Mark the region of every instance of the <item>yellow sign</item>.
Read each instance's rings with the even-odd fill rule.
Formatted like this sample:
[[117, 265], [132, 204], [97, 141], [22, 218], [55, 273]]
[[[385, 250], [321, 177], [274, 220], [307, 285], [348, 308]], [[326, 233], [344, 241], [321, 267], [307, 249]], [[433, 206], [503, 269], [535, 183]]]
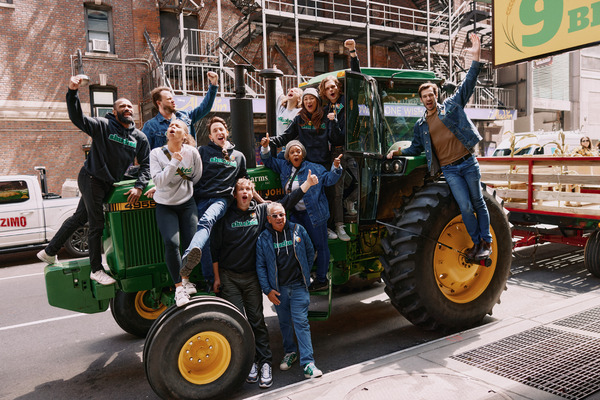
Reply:
[[600, 37], [600, 1], [596, 0], [494, 0], [493, 7], [494, 65], [499, 66], [533, 59], [599, 43]]

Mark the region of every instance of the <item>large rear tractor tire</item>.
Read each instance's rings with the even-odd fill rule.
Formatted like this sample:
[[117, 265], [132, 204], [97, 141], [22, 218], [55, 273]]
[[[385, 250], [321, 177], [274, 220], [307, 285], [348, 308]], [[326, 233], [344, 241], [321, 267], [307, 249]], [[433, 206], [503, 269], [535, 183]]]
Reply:
[[110, 307], [113, 317], [119, 326], [125, 331], [141, 338], [145, 338], [153, 323], [167, 308], [165, 305], [152, 299], [150, 291], [141, 291], [134, 293], [128, 293], [121, 291], [117, 291], [114, 298], [110, 299]]
[[584, 264], [588, 271], [595, 277], [600, 278], [600, 231], [596, 230], [589, 237], [586, 243], [584, 250]]
[[88, 238], [88, 229], [89, 231], [88, 223], [75, 231], [67, 241], [64, 246], [67, 253], [71, 256], [75, 258], [87, 257], [89, 255]]
[[254, 357], [254, 338], [250, 325], [241, 313], [232, 305], [226, 301], [218, 298], [205, 296], [195, 296], [186, 306], [169, 308], [165, 314], [158, 319], [148, 335], [144, 348], [144, 364], [147, 378], [154, 391], [163, 399], [223, 399], [242, 384], [250, 371]]
[[[412, 323], [427, 330], [454, 331], [470, 327], [480, 322], [498, 302], [509, 275], [512, 255], [512, 246], [510, 226], [503, 208], [493, 195], [484, 190], [484, 197], [490, 215], [492, 239], [491, 266], [469, 263], [457, 250], [463, 252], [472, 246], [472, 242], [463, 223], [459, 208], [446, 183], [432, 183], [424, 187], [411, 198], [398, 219], [393, 224], [400, 229], [389, 229], [389, 235], [381, 241], [385, 254], [381, 259], [384, 269], [382, 277], [386, 285], [385, 291], [398, 311]], [[451, 247], [452, 249], [439, 245], [437, 241]]]

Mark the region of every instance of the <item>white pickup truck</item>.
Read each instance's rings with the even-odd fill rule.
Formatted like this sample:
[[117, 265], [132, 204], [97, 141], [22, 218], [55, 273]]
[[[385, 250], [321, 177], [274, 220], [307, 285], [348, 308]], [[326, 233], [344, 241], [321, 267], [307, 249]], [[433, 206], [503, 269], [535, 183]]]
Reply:
[[[39, 173], [40, 182], [37, 176], [27, 175], [0, 176], [0, 253], [6, 253], [34, 249], [44, 247], [54, 236], [64, 221], [74, 213], [79, 202], [79, 197], [62, 198], [55, 194], [48, 193], [44, 167], [34, 167]], [[87, 235], [88, 231], [87, 225], [78, 229], [69, 239], [64, 246], [69, 255], [75, 257], [83, 257], [88, 255]]]

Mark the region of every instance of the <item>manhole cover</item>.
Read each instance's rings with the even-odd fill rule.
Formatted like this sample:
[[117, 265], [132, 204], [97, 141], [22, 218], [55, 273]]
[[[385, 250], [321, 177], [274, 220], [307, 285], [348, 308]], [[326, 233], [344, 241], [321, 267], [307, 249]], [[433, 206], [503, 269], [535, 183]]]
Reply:
[[468, 392], [468, 400], [508, 400], [512, 398], [486, 384], [467, 377], [445, 374], [399, 374], [380, 378], [365, 382], [354, 388], [345, 396], [344, 400], [379, 400], [383, 399], [406, 400], [427, 400], [439, 398], [456, 399], [464, 398]]

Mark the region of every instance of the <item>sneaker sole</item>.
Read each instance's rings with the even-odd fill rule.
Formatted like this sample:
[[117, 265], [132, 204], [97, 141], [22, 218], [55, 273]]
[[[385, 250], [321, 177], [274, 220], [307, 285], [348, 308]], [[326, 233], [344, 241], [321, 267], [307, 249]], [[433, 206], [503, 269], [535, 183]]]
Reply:
[[194, 247], [187, 255], [185, 264], [180, 270], [180, 276], [185, 276], [185, 277], [189, 276], [195, 267], [200, 263], [202, 255], [201, 249]]
[[267, 384], [263, 383], [259, 383], [259, 387], [262, 388], [268, 388], [272, 386], [273, 382], [272, 381]]
[[257, 378], [254, 380], [248, 379], [247, 377], [246, 382], [251, 384], [256, 383], [258, 382], [258, 378]]

